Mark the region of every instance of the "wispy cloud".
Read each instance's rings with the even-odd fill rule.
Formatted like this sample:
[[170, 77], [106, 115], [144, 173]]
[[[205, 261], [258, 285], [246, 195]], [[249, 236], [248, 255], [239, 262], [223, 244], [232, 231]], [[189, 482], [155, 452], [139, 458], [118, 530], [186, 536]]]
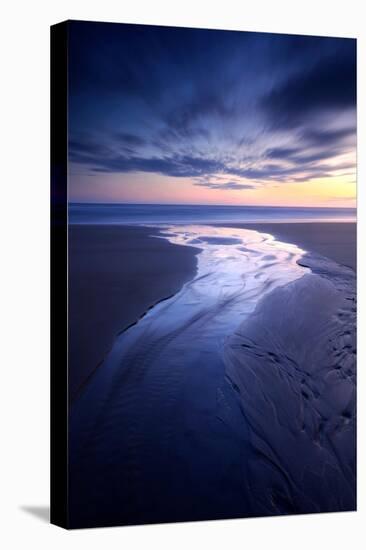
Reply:
[[256, 186], [249, 184], [242, 184], [235, 182], [227, 182], [223, 183], [207, 182], [203, 181], [201, 182], [195, 182], [194, 185], [197, 186], [204, 187], [209, 189], [224, 190], [238, 190], [236, 191], [243, 190], [254, 189], [257, 187]]
[[[355, 40], [324, 38], [122, 25], [109, 25], [72, 22], [70, 28], [70, 162], [83, 166], [91, 173], [153, 173], [176, 178], [191, 178], [194, 185], [214, 190], [251, 190], [264, 184], [296, 182], [331, 177], [344, 166], [352, 172], [355, 162], [343, 158], [355, 150], [356, 64]], [[218, 176], [224, 177], [222, 181], [214, 180]]]

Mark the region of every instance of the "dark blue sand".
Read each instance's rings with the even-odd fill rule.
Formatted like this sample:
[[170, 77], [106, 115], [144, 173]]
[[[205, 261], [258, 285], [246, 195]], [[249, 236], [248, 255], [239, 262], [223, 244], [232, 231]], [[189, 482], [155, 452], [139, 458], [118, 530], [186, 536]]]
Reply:
[[[320, 257], [303, 257], [304, 275], [296, 274], [297, 279], [272, 291], [285, 261], [293, 266], [293, 250], [277, 256], [267, 253], [262, 240], [246, 247], [220, 239], [201, 237], [212, 250], [220, 249], [212, 264], [208, 263], [205, 277], [199, 275], [175, 296], [155, 307], [135, 325], [120, 335], [104, 364], [99, 368], [71, 408], [69, 453], [70, 463], [70, 527], [149, 523], [355, 510], [355, 276], [353, 271]], [[235, 321], [253, 297], [260, 298], [262, 292], [266, 294], [254, 312], [235, 327]], [[242, 253], [243, 271], [238, 271], [239, 286], [221, 294], [219, 281], [224, 277], [227, 287], [240, 262]], [[238, 253], [239, 263], [235, 263], [235, 249]]]

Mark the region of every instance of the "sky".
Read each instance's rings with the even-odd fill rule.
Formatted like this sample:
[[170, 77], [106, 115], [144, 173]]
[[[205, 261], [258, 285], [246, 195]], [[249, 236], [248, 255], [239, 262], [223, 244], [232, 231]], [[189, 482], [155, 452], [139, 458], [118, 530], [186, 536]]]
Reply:
[[69, 198], [74, 202], [265, 205], [288, 206], [355, 206], [356, 188], [356, 41], [352, 39], [99, 23], [69, 22]]

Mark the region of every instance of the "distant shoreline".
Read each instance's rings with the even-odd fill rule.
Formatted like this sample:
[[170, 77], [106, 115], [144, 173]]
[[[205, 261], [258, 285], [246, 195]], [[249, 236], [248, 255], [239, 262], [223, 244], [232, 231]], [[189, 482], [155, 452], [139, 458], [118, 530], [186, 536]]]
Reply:
[[246, 207], [230, 205], [221, 206], [217, 205], [170, 205], [118, 204], [70, 203], [68, 208], [69, 220], [70, 225], [79, 224], [117, 224], [130, 225], [181, 224], [252, 223], [303, 223], [315, 222], [319, 223], [326, 222], [356, 222], [357, 210], [353, 208], [331, 207], [268, 207], [250, 206]]
[[356, 210], [356, 206], [339, 207], [333, 206], [301, 206], [297, 205], [287, 206], [265, 205], [248, 205], [226, 204], [201, 204], [195, 203], [191, 204], [187, 203], [150, 203], [140, 202], [142, 203], [134, 202], [88, 202], [70, 201], [68, 206], [116, 206], [114, 207], [123, 206], [135, 206], [142, 207], [140, 206], [153, 207], [179, 207], [188, 208], [192, 207], [205, 208], [237, 208], [260, 209], [258, 208], [267, 209], [302, 209], [306, 210], [327, 209], [335, 210], [342, 209]]

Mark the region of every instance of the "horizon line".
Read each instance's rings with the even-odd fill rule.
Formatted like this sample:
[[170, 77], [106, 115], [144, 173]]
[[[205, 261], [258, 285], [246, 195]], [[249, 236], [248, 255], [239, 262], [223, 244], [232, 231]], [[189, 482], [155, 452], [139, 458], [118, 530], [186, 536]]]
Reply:
[[77, 201], [68, 201], [68, 205], [92, 205], [115, 206], [156, 206], [195, 207], [213, 207], [246, 208], [280, 208], [285, 209], [298, 208], [311, 210], [318, 209], [328, 209], [357, 210], [357, 206], [311, 206], [289, 205], [284, 206], [274, 205], [248, 205], [226, 204], [215, 204], [185, 203], [165, 203], [125, 202], [109, 202]]

